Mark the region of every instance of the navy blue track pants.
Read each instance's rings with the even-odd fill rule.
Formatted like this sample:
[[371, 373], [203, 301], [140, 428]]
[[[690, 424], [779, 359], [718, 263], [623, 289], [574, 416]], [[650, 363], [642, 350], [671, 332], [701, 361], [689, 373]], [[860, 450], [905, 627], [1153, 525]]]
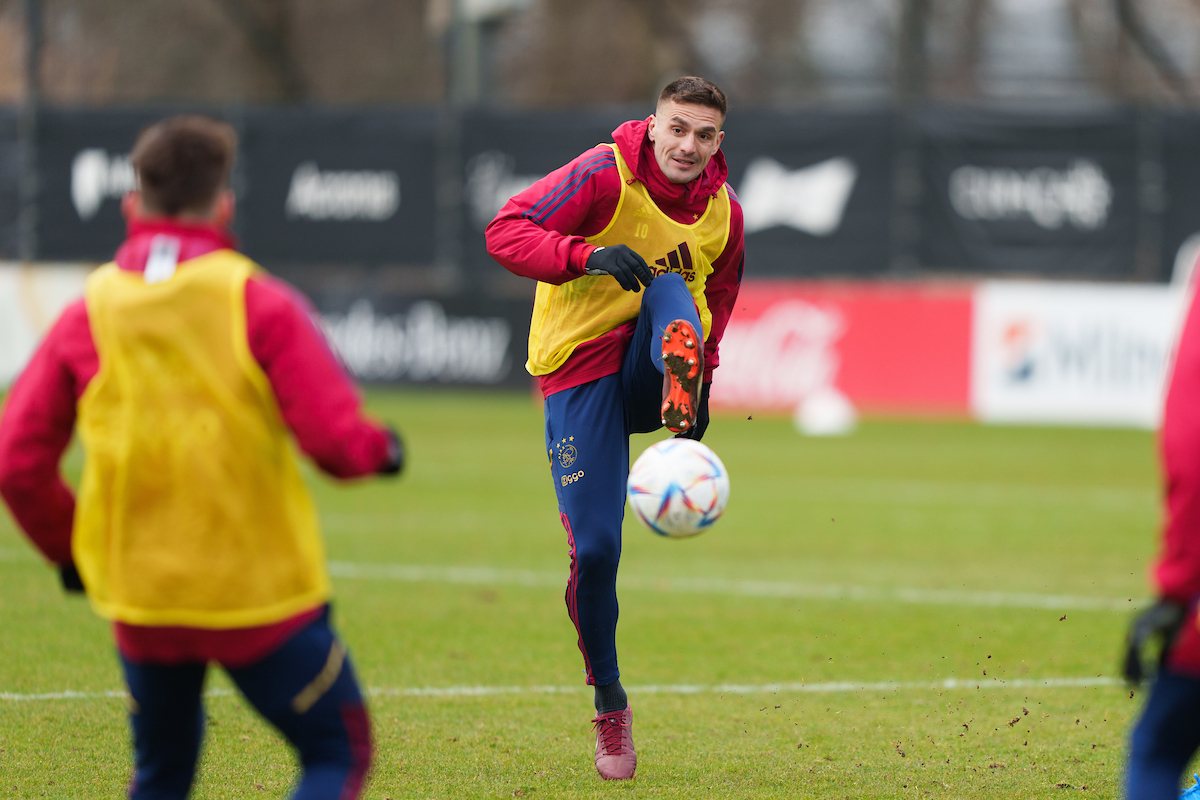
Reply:
[[621, 550], [621, 530], [625, 507], [625, 490], [629, 467], [629, 434], [655, 431], [662, 427], [661, 414], [663, 375], [661, 336], [669, 323], [679, 318], [690, 322], [699, 334], [701, 327], [696, 306], [683, 278], [674, 272], [656, 277], [644, 290], [640, 314], [620, 372], [551, 395], [545, 400], [546, 442], [561, 518], [568, 537], [572, 567], [565, 598], [568, 612], [575, 626], [589, 684], [605, 686], [619, 679], [615, 640], [618, 611], [616, 580]]
[[1126, 776], [1126, 796], [1128, 800], [1175, 800], [1179, 797], [1181, 778], [1190, 760], [1200, 746], [1200, 680], [1163, 669], [1152, 685], [1145, 707], [1131, 734], [1129, 760]]
[[[293, 800], [351, 800], [359, 796], [370, 764], [372, 749], [368, 716], [348, 655], [330, 628], [328, 611], [290, 638], [280, 649], [252, 665], [226, 670], [243, 695], [295, 747], [303, 772], [292, 796]], [[182, 800], [187, 797], [194, 777], [204, 731], [203, 687], [207, 666], [204, 662], [169, 665], [135, 663], [121, 659], [132, 702], [130, 716], [133, 731], [136, 769], [129, 796], [134, 800]]]

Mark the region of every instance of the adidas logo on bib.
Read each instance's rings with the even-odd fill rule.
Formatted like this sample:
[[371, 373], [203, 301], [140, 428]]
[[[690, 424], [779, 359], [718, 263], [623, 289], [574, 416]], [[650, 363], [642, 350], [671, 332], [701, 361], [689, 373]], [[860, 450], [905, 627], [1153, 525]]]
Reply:
[[681, 242], [676, 248], [664, 257], [655, 260], [654, 275], [661, 275], [671, 272], [680, 273], [687, 282], [693, 282], [696, 276], [691, 253], [687, 242]]

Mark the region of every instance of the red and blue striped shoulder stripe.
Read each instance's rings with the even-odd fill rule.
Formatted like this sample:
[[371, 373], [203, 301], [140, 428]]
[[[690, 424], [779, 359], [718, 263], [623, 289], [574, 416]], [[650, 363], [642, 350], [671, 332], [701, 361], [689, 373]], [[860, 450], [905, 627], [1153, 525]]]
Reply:
[[586, 158], [574, 167], [554, 188], [521, 216], [541, 225], [568, 200], [577, 193], [580, 187], [595, 173], [608, 168], [616, 168], [615, 154], [612, 149], [606, 147], [601, 151]]

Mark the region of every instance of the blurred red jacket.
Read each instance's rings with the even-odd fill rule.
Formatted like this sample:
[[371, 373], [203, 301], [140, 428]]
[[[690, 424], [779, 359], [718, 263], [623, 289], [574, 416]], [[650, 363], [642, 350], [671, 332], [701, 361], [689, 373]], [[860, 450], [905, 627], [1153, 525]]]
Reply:
[[[0, 419], [0, 492], [21, 528], [48, 560], [59, 565], [70, 563], [75, 497], [59, 472], [59, 462], [70, 441], [76, 420], [76, 403], [99, 370], [99, 359], [90, 329], [85, 301], [81, 299], [64, 309], [9, 392]], [[301, 294], [282, 281], [262, 273], [247, 280], [245, 294], [248, 345], [253, 356], [268, 377], [283, 418], [301, 449], [324, 471], [340, 479], [369, 475], [387, 463], [389, 442], [385, 428], [364, 416], [357, 390], [314, 321], [315, 310]], [[221, 631], [114, 624], [121, 652], [131, 659], [171, 662], [208, 659], [237, 664], [256, 661], [321, 612], [317, 609], [269, 626]], [[154, 236], [164, 233], [180, 240], [179, 269], [187, 269], [187, 261], [220, 249], [237, 249], [233, 239], [221, 228], [158, 219], [133, 221], [115, 260], [120, 269], [143, 272]]]
[[1196, 604], [1200, 597], [1200, 305], [1195, 302], [1193, 285], [1173, 357], [1159, 438], [1159, 450], [1165, 494], [1161, 549], [1153, 570], [1153, 576], [1159, 596], [1181, 603], [1189, 609], [1188, 617], [1168, 657], [1168, 664], [1175, 670], [1200, 676], [1200, 628], [1197, 623]]
[[1162, 548], [1153, 573], [1161, 596], [1186, 604], [1200, 597], [1200, 304], [1189, 302], [1176, 346], [1165, 401], [1159, 445], [1165, 493], [1165, 501]]

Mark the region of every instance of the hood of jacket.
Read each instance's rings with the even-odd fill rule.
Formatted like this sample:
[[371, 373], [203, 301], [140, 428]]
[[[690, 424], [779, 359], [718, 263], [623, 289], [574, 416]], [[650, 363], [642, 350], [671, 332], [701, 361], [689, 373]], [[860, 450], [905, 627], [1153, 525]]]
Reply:
[[613, 139], [634, 175], [646, 186], [655, 202], [663, 209], [674, 207], [698, 214], [727, 181], [728, 169], [723, 152], [718, 149], [699, 176], [688, 184], [676, 184], [669, 181], [658, 166], [648, 134], [650, 118], [625, 122], [613, 131]]
[[120, 269], [137, 272], [144, 271], [153, 240], [158, 236], [169, 236], [179, 241], [178, 261], [182, 263], [221, 249], [237, 249], [237, 239], [225, 229], [214, 224], [184, 221], [172, 218], [161, 217], [157, 218], [134, 218], [127, 222], [127, 238], [119, 248], [114, 259]]

